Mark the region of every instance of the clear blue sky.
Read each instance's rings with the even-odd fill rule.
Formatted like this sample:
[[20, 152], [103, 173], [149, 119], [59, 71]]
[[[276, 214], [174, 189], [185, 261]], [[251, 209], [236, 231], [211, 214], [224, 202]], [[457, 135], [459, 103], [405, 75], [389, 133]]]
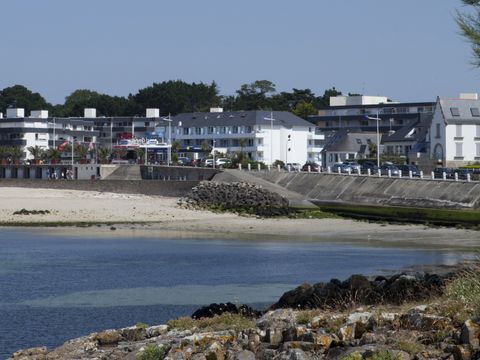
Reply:
[[357, 92], [372, 95], [384, 95], [399, 101], [433, 101], [437, 95], [455, 97], [459, 92], [479, 92], [480, 69], [472, 68], [470, 47], [459, 34], [454, 19], [456, 9], [462, 9], [461, 0], [337, 0], [333, 1], [321, 0], [163, 0], [5, 0], [0, 3], [2, 33], [0, 47], [0, 89], [18, 83], [41, 93], [50, 102], [59, 103], [75, 89], [89, 89], [113, 95], [127, 95], [153, 83], [177, 78], [189, 82], [217, 82], [222, 94], [231, 94], [243, 84], [262, 78], [273, 81], [279, 91], [295, 88], [310, 88], [319, 95], [332, 86], [344, 92]]

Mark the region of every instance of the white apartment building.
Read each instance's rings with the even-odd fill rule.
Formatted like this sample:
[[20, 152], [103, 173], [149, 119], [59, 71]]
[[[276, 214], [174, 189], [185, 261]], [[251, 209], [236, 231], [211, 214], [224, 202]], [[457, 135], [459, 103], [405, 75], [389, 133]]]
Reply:
[[172, 124], [172, 136], [174, 141], [178, 141], [181, 145], [181, 152], [192, 152], [198, 156], [202, 151], [202, 145], [206, 142], [217, 151], [230, 155], [241, 151], [247, 154], [250, 159], [270, 164], [278, 160], [288, 163], [303, 163], [311, 161], [321, 164], [321, 158], [320, 153], [323, 147], [324, 136], [315, 133], [315, 125], [288, 112], [248, 111], [225, 112], [221, 109], [216, 108], [207, 113], [185, 113], [174, 116]]
[[460, 98], [456, 99], [437, 98], [437, 103], [430, 129], [430, 152], [433, 160], [436, 160], [438, 164], [448, 167], [454, 167], [461, 166], [478, 161], [480, 161], [480, 101], [477, 94], [460, 94]]

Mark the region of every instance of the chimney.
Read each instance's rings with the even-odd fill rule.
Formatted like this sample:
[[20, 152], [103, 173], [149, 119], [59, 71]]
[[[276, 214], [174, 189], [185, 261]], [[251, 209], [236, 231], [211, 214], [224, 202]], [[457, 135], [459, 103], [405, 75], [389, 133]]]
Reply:
[[96, 109], [94, 108], [85, 108], [84, 111], [84, 118], [96, 118]]
[[160, 110], [157, 108], [147, 108], [146, 111], [146, 117], [149, 118], [156, 118], [160, 117]]
[[48, 110], [32, 110], [30, 114], [30, 118], [48, 119]]
[[22, 108], [7, 108], [7, 112], [6, 117], [9, 118], [24, 118], [24, 109]]
[[478, 100], [478, 93], [460, 93], [460, 99], [465, 100]]

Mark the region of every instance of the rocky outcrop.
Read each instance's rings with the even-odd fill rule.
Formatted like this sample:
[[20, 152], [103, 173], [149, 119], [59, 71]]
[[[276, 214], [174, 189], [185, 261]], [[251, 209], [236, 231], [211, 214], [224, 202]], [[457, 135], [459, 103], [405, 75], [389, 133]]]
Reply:
[[242, 305], [238, 306], [230, 302], [225, 303], [214, 303], [204, 307], [202, 307], [194, 312], [191, 317], [194, 319], [208, 318], [224, 314], [225, 313], [235, 314], [239, 314], [243, 316], [248, 317], [256, 318], [261, 316], [261, 312], [250, 307], [246, 305]]
[[289, 204], [287, 199], [275, 193], [269, 191], [257, 185], [241, 182], [233, 183], [202, 182], [191, 190], [184, 198], [180, 199], [179, 204], [184, 207], [191, 208], [238, 212], [263, 216], [275, 216], [288, 214], [289, 210]]
[[472, 320], [468, 320], [462, 324], [447, 316], [442, 303], [400, 309], [395, 307], [387, 310], [372, 307], [356, 309], [350, 312], [306, 311], [283, 309], [268, 311], [249, 328], [217, 331], [200, 330], [195, 326], [186, 330], [178, 329], [163, 325], [152, 327], [135, 327], [105, 331], [69, 341], [56, 349], [48, 350], [44, 347], [18, 351], [12, 356], [14, 360], [115, 359], [204, 360], [284, 360], [335, 359], [345, 360], [356, 359], [403, 359], [407, 360], [444, 359], [454, 360], [469, 359], [480, 359], [480, 352], [478, 344], [478, 329], [480, 324]]
[[411, 275], [402, 273], [388, 278], [379, 276], [372, 280], [362, 275], [354, 275], [344, 281], [333, 279], [326, 283], [321, 282], [313, 285], [303, 284], [296, 288], [283, 294], [279, 301], [271, 306], [271, 309], [285, 308], [306, 309], [323, 308], [338, 309], [360, 304], [368, 305], [379, 304], [400, 304], [408, 302], [425, 300], [441, 294], [445, 284], [445, 278], [453, 275], [449, 274], [444, 276], [418, 273]]

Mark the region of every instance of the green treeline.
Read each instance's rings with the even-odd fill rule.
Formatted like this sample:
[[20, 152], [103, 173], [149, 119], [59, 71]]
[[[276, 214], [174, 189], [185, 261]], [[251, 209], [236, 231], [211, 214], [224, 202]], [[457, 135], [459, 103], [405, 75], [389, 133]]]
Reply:
[[266, 80], [258, 80], [249, 84], [244, 84], [232, 95], [220, 95], [218, 86], [214, 81], [210, 84], [200, 83], [189, 83], [179, 80], [172, 80], [153, 84], [125, 97], [108, 95], [85, 89], [76, 90], [66, 97], [63, 104], [53, 105], [47, 102], [41, 94], [33, 92], [21, 84], [5, 88], [0, 91], [0, 112], [6, 113], [7, 107], [12, 106], [24, 108], [27, 116], [33, 110], [49, 110], [49, 115], [55, 117], [68, 117], [83, 116], [83, 108], [97, 108], [97, 116], [145, 116], [145, 108], [160, 108], [163, 115], [170, 114], [174, 115], [184, 112], [201, 112], [208, 111], [212, 107], [222, 107], [226, 111], [268, 110], [283, 111], [290, 111], [305, 119], [310, 115], [316, 114], [319, 107], [328, 105], [330, 96], [341, 95], [334, 87], [326, 90], [322, 96], [317, 96], [309, 89], [294, 89], [290, 92], [277, 92], [273, 82]]

